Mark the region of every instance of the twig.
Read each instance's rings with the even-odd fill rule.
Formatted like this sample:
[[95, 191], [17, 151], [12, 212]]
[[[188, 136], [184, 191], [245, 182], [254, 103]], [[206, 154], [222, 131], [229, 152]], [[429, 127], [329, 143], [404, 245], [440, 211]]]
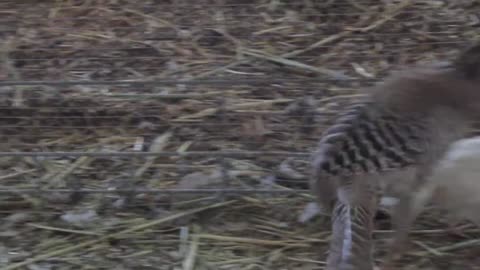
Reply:
[[286, 58], [288, 58], [296, 56], [325, 45], [347, 36], [354, 32], [350, 30], [346, 30], [337, 34], [327, 37], [305, 48], [293, 51], [288, 53], [282, 54], [281, 57]]
[[281, 55], [282, 57], [286, 58], [295, 56], [317, 48], [324, 45], [345, 37], [351, 34], [355, 31], [360, 31], [365, 32], [371, 30], [380, 26], [388, 21], [397, 15], [400, 10], [408, 6], [411, 2], [411, 0], [406, 0], [408, 1], [403, 1], [399, 4], [390, 10], [386, 16], [382, 19], [371, 24], [365, 27], [357, 28], [347, 28], [343, 31], [337, 34], [330, 36], [319, 41], [303, 49], [297, 50]]
[[[411, 0], [403, 1], [390, 11], [389, 14], [382, 19], [362, 28], [349, 28], [339, 33], [327, 37], [310, 45], [307, 47], [302, 49], [296, 50], [281, 55], [278, 57], [283, 59], [293, 57], [315, 49], [319, 47], [333, 42], [350, 35], [355, 31], [361, 31], [365, 32], [371, 30], [380, 26], [388, 21], [397, 15], [398, 11], [408, 6], [411, 2]], [[203, 73], [197, 76], [197, 78], [204, 77], [221, 71], [226, 69], [235, 67], [249, 62], [248, 59], [245, 59], [228, 64], [227, 66], [221, 67], [211, 71]], [[334, 78], [339, 74], [333, 74]], [[332, 74], [324, 73], [327, 75], [332, 75]]]
[[86, 235], [92, 235], [99, 236], [100, 234], [98, 233], [87, 231], [74, 230], [70, 229], [60, 228], [49, 226], [38, 224], [32, 223], [28, 223], [27, 225], [35, 228], [40, 229], [52, 231], [64, 232], [68, 233]]
[[243, 53], [254, 57], [267, 60], [278, 63], [295, 67], [300, 68], [317, 73], [330, 76], [337, 79], [342, 80], [349, 80], [353, 79], [351, 76], [345, 75], [338, 71], [335, 71], [320, 67], [316, 67], [309, 65], [296, 61], [287, 59], [283, 57], [267, 55], [263, 52], [256, 50], [244, 50]]
[[167, 20], [152, 16], [139, 11], [127, 8], [126, 8], [122, 10], [140, 16], [155, 22], [172, 28], [173, 29], [177, 31], [180, 31], [180, 29], [175, 25], [167, 21]]
[[[266, 100], [250, 102], [226, 106], [225, 110], [233, 110], [261, 106], [279, 104], [284, 103], [288, 103], [294, 101], [293, 99], [276, 99], [274, 100]], [[173, 120], [174, 122], [181, 121], [205, 117], [214, 115], [218, 110], [218, 108], [209, 108], [194, 114], [179, 117]]]
[[422, 248], [425, 249], [427, 253], [437, 256], [441, 256], [443, 254], [436, 249], [431, 247], [420, 241], [415, 241], [413, 242]]
[[[41, 179], [41, 183], [48, 180], [48, 181], [45, 186], [47, 188], [57, 185], [59, 183], [68, 176], [76, 169], [82, 166], [88, 165], [90, 163], [95, 160], [91, 157], [85, 156], [81, 156], [83, 157], [80, 157], [67, 168], [62, 168], [56, 171], [52, 174], [47, 174]], [[93, 152], [93, 150], [89, 150], [91, 151], [86, 151], [89, 152]]]
[[[480, 239], [473, 239], [469, 240], [466, 240], [466, 241], [438, 248], [435, 249], [437, 253], [439, 253], [451, 251], [464, 248], [469, 247], [480, 245]], [[408, 253], [409, 255], [418, 256], [425, 256], [432, 253], [429, 251], [423, 251], [419, 252], [414, 252]]]
[[304, 244], [300, 244], [299, 245], [297, 241], [291, 241], [283, 240], [285, 241], [277, 240], [266, 240], [250, 238], [242, 237], [222, 236], [218, 235], [206, 234], [194, 234], [194, 236], [197, 236], [200, 240], [201, 238], [205, 239], [216, 240], [224, 242], [230, 242], [247, 243], [256, 245], [277, 246], [286, 246], [305, 247], [309, 247], [309, 245]]
[[14, 178], [21, 175], [26, 174], [37, 171], [37, 169], [29, 169], [31, 170], [27, 170], [13, 173], [1, 176], [0, 175], [0, 180], [5, 180], [10, 178]]
[[411, 4], [413, 2], [410, 0], [404, 0], [406, 1], [401, 1], [399, 4], [387, 11], [385, 15], [383, 15], [383, 18], [373, 23], [368, 26], [361, 28], [348, 28], [348, 30], [364, 32], [367, 32], [376, 28], [382, 25], [393, 18], [400, 13], [398, 12]]

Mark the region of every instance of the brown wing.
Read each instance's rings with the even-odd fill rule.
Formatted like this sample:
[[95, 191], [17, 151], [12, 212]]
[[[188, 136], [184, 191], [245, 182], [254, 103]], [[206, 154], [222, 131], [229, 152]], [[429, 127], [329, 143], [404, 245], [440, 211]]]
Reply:
[[336, 190], [339, 185], [348, 185], [352, 175], [367, 174], [374, 174], [405, 167], [415, 164], [419, 156], [424, 150], [425, 133], [423, 124], [413, 119], [395, 116], [367, 101], [351, 107], [344, 115], [339, 118], [333, 126], [326, 130], [313, 157], [313, 176], [311, 180], [311, 187], [319, 198], [322, 207], [331, 208], [336, 196]]

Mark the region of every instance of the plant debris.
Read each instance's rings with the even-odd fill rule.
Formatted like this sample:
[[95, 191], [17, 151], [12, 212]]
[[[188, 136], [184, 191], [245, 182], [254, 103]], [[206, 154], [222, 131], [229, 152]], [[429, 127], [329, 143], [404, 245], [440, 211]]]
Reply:
[[[0, 156], [0, 175], [2, 195], [0, 199], [1, 222], [0, 269], [200, 269], [323, 269], [329, 236], [328, 220], [324, 217], [297, 219], [313, 198], [306, 191], [289, 194], [265, 193], [243, 193], [235, 195], [219, 192], [196, 194], [133, 192], [128, 190], [205, 189], [216, 188], [287, 191], [306, 188], [309, 171], [307, 158], [291, 155], [217, 156], [218, 151], [276, 151], [286, 153], [308, 153], [314, 148], [324, 128], [334, 120], [340, 110], [361, 95], [365, 88], [394, 70], [412, 64], [444, 61], [478, 37], [480, 5], [477, 1], [387, 1], [373, 0], [303, 1], [259, 0], [255, 1], [207, 0], [187, 1], [72, 0], [68, 1], [1, 1], [0, 94], [0, 152], [42, 152], [61, 151], [90, 152], [170, 152], [172, 156], [27, 156]], [[473, 226], [461, 227], [462, 235], [451, 234], [444, 213], [432, 207], [415, 224], [409, 253], [397, 263], [406, 269], [480, 269], [478, 255], [480, 230]], [[376, 256], [381, 261], [392, 233], [388, 219], [378, 221]], [[190, 156], [183, 154], [192, 150], [211, 154]], [[82, 193], [82, 189], [106, 191], [97, 193]], [[57, 82], [48, 84], [22, 83], [34, 81]], [[22, 193], [25, 188], [36, 192]]]

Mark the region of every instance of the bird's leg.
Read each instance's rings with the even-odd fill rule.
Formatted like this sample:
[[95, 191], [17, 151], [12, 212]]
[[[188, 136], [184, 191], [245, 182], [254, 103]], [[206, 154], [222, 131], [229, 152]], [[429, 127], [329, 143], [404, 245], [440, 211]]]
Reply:
[[406, 192], [400, 196], [398, 204], [394, 208], [392, 219], [392, 223], [395, 231], [392, 241], [391, 247], [384, 263], [384, 269], [391, 268], [395, 260], [399, 259], [403, 255], [408, 243], [408, 238], [409, 232], [414, 222], [420, 213], [424, 210], [425, 206], [431, 199], [434, 193], [436, 187], [435, 182], [421, 179], [417, 186], [410, 192]]
[[373, 241], [372, 237], [373, 227], [373, 215], [374, 211], [363, 206], [346, 204], [342, 202], [338, 201], [334, 208], [332, 227], [333, 236], [330, 245], [330, 252], [327, 261], [327, 269], [332, 270], [372, 270], [374, 266], [373, 253]]
[[382, 265], [382, 270], [392, 269], [394, 262], [402, 256], [407, 245], [408, 236], [408, 232], [413, 223], [412, 203], [412, 199], [409, 193], [401, 196], [398, 203], [394, 208], [392, 218], [392, 224], [394, 228], [394, 235], [387, 256]]
[[373, 229], [374, 215], [378, 206], [377, 196], [373, 196], [370, 188], [359, 181], [353, 181], [353, 184], [338, 189], [338, 199], [334, 207], [332, 214], [332, 239], [330, 245], [330, 253], [327, 259], [327, 265], [326, 269], [333, 270], [373, 270], [374, 265], [373, 254], [373, 241], [372, 237]]
[[319, 169], [317, 168], [314, 169], [313, 177], [310, 178], [309, 187], [312, 193], [316, 195], [317, 205], [320, 211], [330, 214], [333, 210], [334, 205], [336, 200], [336, 194], [337, 184], [335, 179], [328, 176], [318, 176], [321, 174], [315, 170]]

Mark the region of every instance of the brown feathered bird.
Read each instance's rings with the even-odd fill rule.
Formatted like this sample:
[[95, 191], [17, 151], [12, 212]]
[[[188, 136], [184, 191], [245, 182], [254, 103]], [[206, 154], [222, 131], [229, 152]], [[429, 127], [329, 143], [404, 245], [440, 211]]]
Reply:
[[318, 198], [319, 207], [332, 213], [332, 236], [326, 270], [370, 270], [374, 268], [372, 235], [374, 218], [380, 198], [387, 187], [393, 185], [399, 199], [392, 218], [395, 232], [388, 262], [395, 256], [402, 253], [411, 225], [427, 200], [433, 192], [432, 185], [428, 185], [428, 180], [434, 168], [452, 143], [466, 136], [472, 126], [472, 121], [480, 119], [480, 44], [476, 44], [458, 55], [450, 64], [428, 68], [415, 68], [400, 72], [373, 88], [366, 98], [353, 105], [323, 135], [317, 150], [313, 155], [313, 173], [310, 186]]

